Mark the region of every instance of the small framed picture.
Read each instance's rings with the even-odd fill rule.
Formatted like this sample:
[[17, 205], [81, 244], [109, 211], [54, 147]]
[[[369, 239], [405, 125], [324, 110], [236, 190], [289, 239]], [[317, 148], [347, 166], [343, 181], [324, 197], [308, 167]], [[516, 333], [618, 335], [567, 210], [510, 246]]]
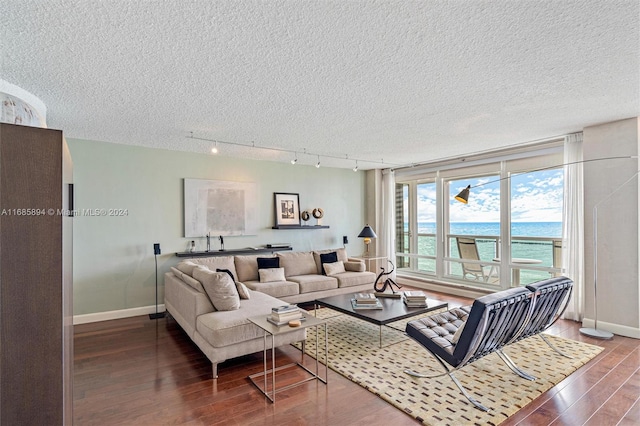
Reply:
[[300, 226], [301, 223], [300, 218], [299, 194], [293, 193], [274, 193], [275, 217], [275, 226], [295, 225]]

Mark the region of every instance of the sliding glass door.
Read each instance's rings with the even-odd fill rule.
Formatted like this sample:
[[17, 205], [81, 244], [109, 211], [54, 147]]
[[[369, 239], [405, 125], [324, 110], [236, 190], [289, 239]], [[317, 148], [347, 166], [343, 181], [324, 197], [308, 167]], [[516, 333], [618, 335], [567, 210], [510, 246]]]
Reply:
[[511, 183], [510, 211], [511, 215], [511, 252], [512, 286], [524, 285], [559, 274], [561, 269], [563, 190], [564, 177], [562, 168], [516, 174], [512, 174]]
[[[448, 276], [453, 278], [476, 281], [481, 284], [496, 284], [499, 280], [499, 267], [501, 224], [500, 174], [493, 174], [479, 177], [460, 179], [453, 179], [445, 182], [448, 188], [448, 214], [445, 218], [444, 226], [446, 230]], [[473, 189], [466, 205], [458, 201], [454, 198], [460, 191], [470, 185]]]

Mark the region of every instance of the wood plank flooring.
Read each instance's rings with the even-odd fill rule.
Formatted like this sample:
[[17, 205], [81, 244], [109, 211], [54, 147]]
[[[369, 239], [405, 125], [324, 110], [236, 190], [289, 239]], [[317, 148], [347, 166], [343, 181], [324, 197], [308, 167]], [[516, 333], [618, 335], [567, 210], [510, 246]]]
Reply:
[[[290, 425], [417, 425], [415, 420], [371, 393], [330, 370], [328, 385], [315, 381], [278, 393], [274, 406], [247, 380], [247, 375], [262, 371], [262, 353], [237, 358], [226, 362], [219, 367], [219, 379], [212, 380], [210, 363], [174, 320], [169, 318], [154, 320], [143, 316], [75, 326], [74, 405], [74, 425], [260, 425], [267, 424]], [[606, 349], [596, 358], [507, 420], [503, 425], [640, 425], [640, 340], [616, 336], [610, 341], [595, 340], [578, 334], [579, 324], [571, 321], [559, 321], [549, 333], [602, 346]], [[281, 365], [299, 359], [300, 353], [289, 345], [276, 350], [277, 364]], [[432, 297], [447, 301], [453, 306], [468, 304], [471, 300], [453, 296], [431, 293]], [[294, 369], [283, 380], [295, 380], [302, 377], [302, 369]], [[312, 369], [315, 365], [307, 356], [307, 363]]]

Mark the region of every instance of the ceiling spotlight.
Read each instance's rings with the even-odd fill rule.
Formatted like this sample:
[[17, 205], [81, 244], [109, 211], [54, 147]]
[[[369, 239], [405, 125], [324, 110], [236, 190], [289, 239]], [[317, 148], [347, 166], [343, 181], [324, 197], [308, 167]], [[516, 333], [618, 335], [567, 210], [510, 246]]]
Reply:
[[356, 159], [356, 164], [354, 168], [353, 169], [354, 172], [357, 172], [358, 170], [358, 163]]
[[318, 161], [315, 166], [317, 168], [321, 167], [320, 166], [320, 159], [318, 154]]
[[297, 153], [295, 153], [294, 159], [291, 160], [291, 164], [294, 165], [296, 164], [298, 160], [297, 157]]
[[218, 153], [217, 142], [218, 141], [214, 141], [214, 147], [211, 148], [211, 152], [212, 154], [216, 154]]

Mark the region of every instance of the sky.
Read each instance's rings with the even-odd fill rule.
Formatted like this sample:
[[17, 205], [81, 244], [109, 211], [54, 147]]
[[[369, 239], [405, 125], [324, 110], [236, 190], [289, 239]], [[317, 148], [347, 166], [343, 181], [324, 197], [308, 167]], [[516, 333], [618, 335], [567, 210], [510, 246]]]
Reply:
[[[563, 169], [554, 170], [513, 174], [511, 180], [511, 222], [562, 222], [563, 188]], [[498, 175], [479, 178], [456, 180], [450, 182], [450, 222], [500, 222], [499, 208], [500, 202], [500, 182], [487, 183], [499, 179]], [[435, 184], [419, 184], [418, 189], [418, 222], [436, 222]], [[472, 187], [468, 204], [462, 204], [453, 198], [468, 185]], [[473, 187], [486, 183], [482, 186]]]

